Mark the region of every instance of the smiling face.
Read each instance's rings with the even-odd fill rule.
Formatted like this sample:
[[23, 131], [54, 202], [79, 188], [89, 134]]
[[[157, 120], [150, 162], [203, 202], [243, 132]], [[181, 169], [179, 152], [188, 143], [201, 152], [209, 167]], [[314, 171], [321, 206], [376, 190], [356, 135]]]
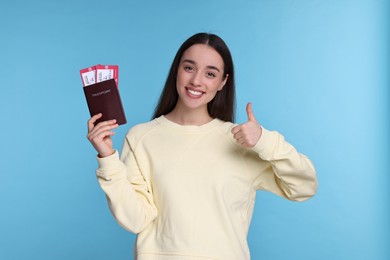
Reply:
[[222, 89], [226, 82], [228, 75], [224, 76], [224, 63], [222, 57], [211, 47], [205, 44], [195, 44], [186, 50], [181, 58], [177, 73], [177, 77], [176, 86], [179, 97], [176, 109], [177, 108], [187, 110], [205, 112], [208, 114], [207, 109], [207, 104], [214, 98], [218, 91]]

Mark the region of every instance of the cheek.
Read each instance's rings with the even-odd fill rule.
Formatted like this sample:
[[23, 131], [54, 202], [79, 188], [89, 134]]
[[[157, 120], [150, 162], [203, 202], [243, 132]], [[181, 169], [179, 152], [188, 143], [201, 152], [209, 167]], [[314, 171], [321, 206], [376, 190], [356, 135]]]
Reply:
[[178, 75], [176, 81], [176, 90], [179, 95], [180, 96], [183, 92], [184, 91], [185, 91], [186, 82], [184, 78], [183, 77]]
[[214, 85], [210, 88], [209, 88], [208, 94], [209, 92], [209, 99], [211, 100], [215, 98], [215, 97], [218, 93], [219, 89], [218, 90], [219, 86], [220, 85]]
[[185, 74], [181, 73], [178, 73], [176, 79], [176, 83], [177, 87], [179, 87], [183, 85], [184, 83], [185, 85], [186, 79]]
[[223, 89], [223, 87], [222, 82], [218, 81], [219, 82], [214, 82], [213, 87], [212, 85], [213, 92], [218, 92], [218, 91]]
[[180, 91], [180, 89], [183, 88], [183, 80], [182, 79], [178, 77], [176, 80], [176, 88], [179, 93]]

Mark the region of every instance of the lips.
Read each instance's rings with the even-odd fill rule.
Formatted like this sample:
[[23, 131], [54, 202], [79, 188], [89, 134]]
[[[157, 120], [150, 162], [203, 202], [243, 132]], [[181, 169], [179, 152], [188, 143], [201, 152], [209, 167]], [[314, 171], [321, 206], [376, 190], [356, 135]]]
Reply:
[[201, 91], [188, 88], [186, 88], [186, 92], [188, 96], [195, 98], [198, 98], [202, 96], [205, 92]]

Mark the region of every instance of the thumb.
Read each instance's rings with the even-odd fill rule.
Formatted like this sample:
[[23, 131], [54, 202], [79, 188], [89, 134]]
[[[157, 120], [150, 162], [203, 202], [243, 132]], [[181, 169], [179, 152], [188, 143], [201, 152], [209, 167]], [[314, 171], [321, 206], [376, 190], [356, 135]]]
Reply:
[[252, 103], [249, 102], [246, 107], [247, 117], [248, 115], [248, 121], [256, 121], [256, 119], [253, 113], [252, 108]]

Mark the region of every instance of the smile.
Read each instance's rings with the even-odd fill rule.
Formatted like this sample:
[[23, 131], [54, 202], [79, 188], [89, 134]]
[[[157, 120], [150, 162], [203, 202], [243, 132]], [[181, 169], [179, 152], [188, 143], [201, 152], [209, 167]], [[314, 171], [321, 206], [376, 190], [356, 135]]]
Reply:
[[188, 93], [192, 96], [199, 97], [203, 94], [205, 93], [201, 91], [197, 91], [192, 89], [186, 88], [187, 92]]

